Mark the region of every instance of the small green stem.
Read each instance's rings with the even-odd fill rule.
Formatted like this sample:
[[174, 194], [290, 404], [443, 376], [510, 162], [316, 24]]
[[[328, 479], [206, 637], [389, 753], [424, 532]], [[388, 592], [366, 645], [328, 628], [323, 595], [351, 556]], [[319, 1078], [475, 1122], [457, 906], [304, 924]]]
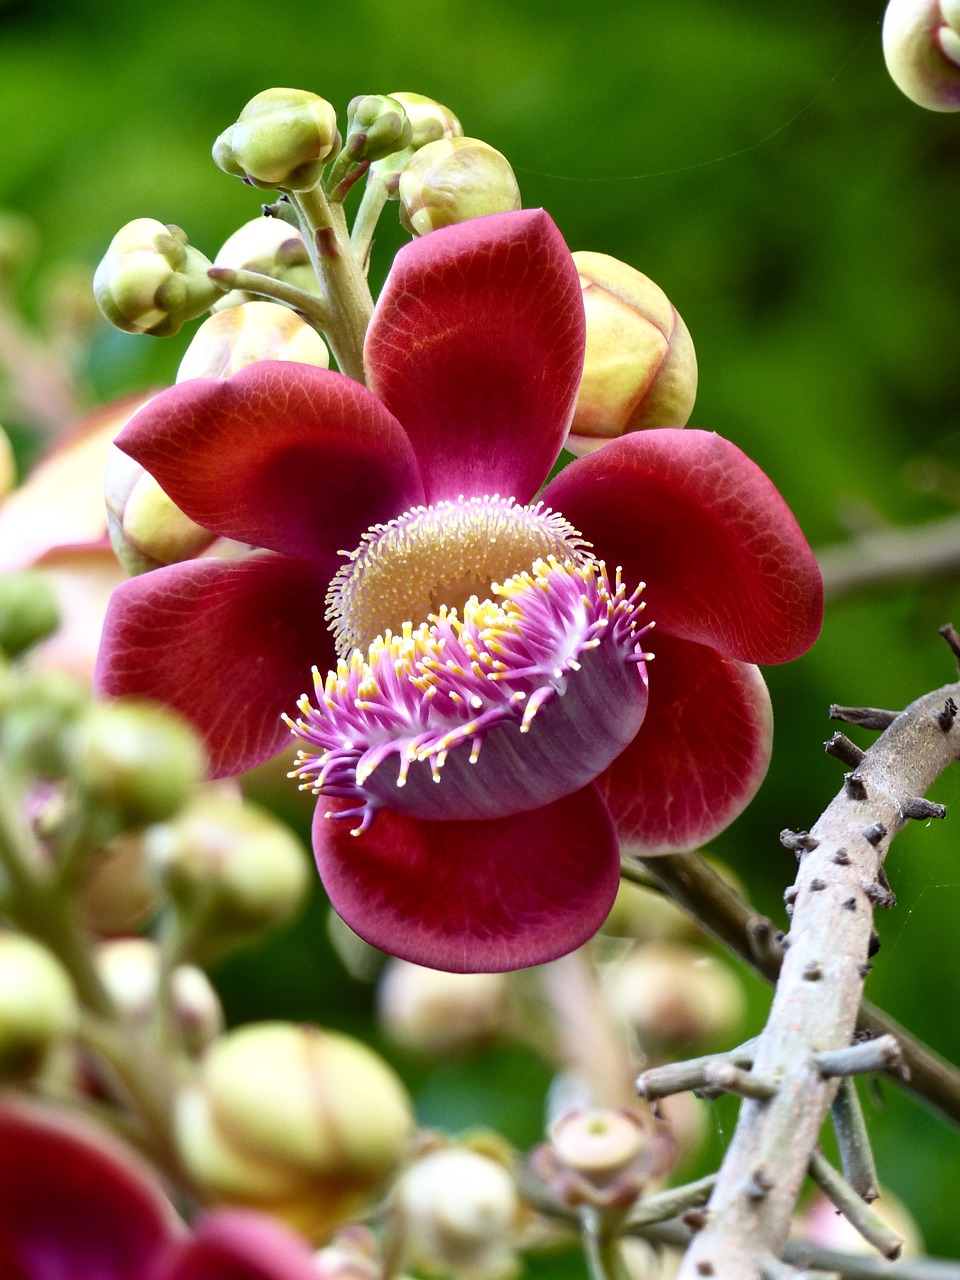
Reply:
[[585, 1206], [580, 1210], [581, 1234], [590, 1280], [631, 1280], [623, 1258], [618, 1232], [610, 1224], [606, 1223], [598, 1210], [591, 1206]]
[[208, 270], [208, 276], [227, 291], [235, 289], [287, 305], [302, 315], [319, 329], [324, 330], [329, 320], [328, 311], [321, 299], [303, 289], [262, 273], [246, 269], [216, 268]]
[[350, 245], [345, 216], [341, 205], [327, 200], [320, 186], [309, 191], [294, 193], [290, 196], [302, 223], [305, 243], [320, 284], [327, 313], [324, 331], [341, 372], [363, 384], [365, 378], [363, 359], [364, 338], [373, 310], [373, 299], [362, 268]]
[[368, 272], [374, 232], [382, 212], [388, 200], [388, 190], [387, 185], [376, 171], [369, 170], [363, 193], [354, 221], [351, 236], [351, 242], [355, 256], [361, 264], [365, 274]]

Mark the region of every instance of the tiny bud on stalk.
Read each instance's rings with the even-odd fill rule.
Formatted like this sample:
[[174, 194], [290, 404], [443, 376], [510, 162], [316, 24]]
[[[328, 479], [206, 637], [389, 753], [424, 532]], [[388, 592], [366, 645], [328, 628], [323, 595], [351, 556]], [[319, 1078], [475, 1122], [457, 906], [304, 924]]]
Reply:
[[203, 254], [189, 245], [186, 234], [178, 227], [147, 218], [141, 218], [128, 223], [114, 237], [94, 276], [94, 293], [103, 315], [116, 327], [126, 332], [164, 336], [176, 334], [184, 323], [203, 314], [223, 293], [206, 274], [212, 264]]
[[896, 86], [916, 104], [934, 111], [951, 112], [960, 110], [960, 0], [891, 0], [884, 16], [882, 34], [884, 54], [888, 71]]
[[348, 107], [348, 126], [344, 146], [351, 159], [357, 162], [379, 160], [409, 146], [412, 139], [412, 129], [403, 106], [399, 101], [384, 95], [366, 95], [353, 98]]
[[329, 102], [309, 91], [273, 87], [258, 94], [246, 104], [235, 123], [217, 138], [213, 148], [213, 158], [221, 169], [262, 189], [309, 190], [318, 184], [327, 161], [339, 146], [335, 110]]
[[399, 186], [402, 225], [416, 236], [477, 217], [497, 212], [515, 211], [521, 209], [521, 196], [513, 170], [504, 156], [486, 143], [472, 138], [452, 137], [427, 144], [415, 153], [400, 175]]
[[598, 449], [609, 439], [647, 428], [684, 426], [693, 409], [697, 386], [697, 363], [692, 341], [684, 322], [661, 289], [641, 272], [607, 255], [590, 252], [572, 254], [580, 276], [587, 328], [584, 366], [573, 423], [565, 446], [578, 456]]
[[[119, 1012], [132, 1024], [146, 1025], [155, 1014], [160, 986], [160, 953], [155, 943], [146, 938], [136, 937], [113, 940], [100, 944], [94, 956], [99, 975]], [[199, 1053], [223, 1031], [223, 1013], [218, 996], [203, 971], [192, 965], [178, 965], [171, 974], [169, 995], [172, 1015], [185, 1047], [191, 1052]]]

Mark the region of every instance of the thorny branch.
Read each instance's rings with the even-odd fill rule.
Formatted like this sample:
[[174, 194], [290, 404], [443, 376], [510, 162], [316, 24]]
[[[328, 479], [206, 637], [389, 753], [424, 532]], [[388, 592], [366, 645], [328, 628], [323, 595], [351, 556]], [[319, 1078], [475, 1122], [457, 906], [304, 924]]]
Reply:
[[864, 980], [873, 948], [872, 909], [892, 900], [882, 864], [890, 842], [922, 804], [921, 796], [960, 751], [960, 730], [946, 709], [960, 700], [960, 682], [925, 695], [897, 716], [845, 780], [845, 785], [809, 833], [784, 833], [784, 841], [796, 849], [801, 864], [792, 897], [793, 922], [768, 1023], [753, 1049], [753, 1074], [774, 1086], [773, 1096], [746, 1096], [701, 1229], [686, 1255], [677, 1280], [714, 1276], [718, 1280], [752, 1280], [778, 1273], [798, 1192], [815, 1153], [822, 1123], [838, 1092], [838, 1079], [830, 1070], [851, 1067], [822, 1056], [847, 1049], [853, 1043]]

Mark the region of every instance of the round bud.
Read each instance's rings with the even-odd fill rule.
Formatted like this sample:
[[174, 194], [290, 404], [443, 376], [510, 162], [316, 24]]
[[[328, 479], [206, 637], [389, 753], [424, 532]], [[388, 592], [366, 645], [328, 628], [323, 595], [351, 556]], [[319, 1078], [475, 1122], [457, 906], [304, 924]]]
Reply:
[[[141, 936], [113, 940], [100, 944], [95, 955], [95, 963], [102, 981], [118, 1010], [131, 1023], [144, 1025], [156, 1015], [160, 979], [160, 953], [155, 943]], [[201, 1053], [223, 1030], [223, 1012], [217, 995], [205, 973], [195, 965], [178, 965], [170, 975], [170, 1011], [184, 1047], [191, 1053]]]
[[89, 803], [101, 805], [113, 815], [123, 829], [164, 821], [180, 810], [201, 778], [205, 765], [203, 750], [198, 737], [187, 723], [166, 707], [130, 699], [93, 703], [74, 726], [71, 736], [71, 773]]
[[52, 953], [28, 936], [3, 931], [0, 935], [0, 1073], [7, 1075], [36, 1069], [49, 1048], [73, 1034], [78, 1020], [78, 1007], [72, 984], [65, 969]]
[[550, 1127], [550, 1139], [557, 1157], [564, 1166], [602, 1184], [629, 1170], [637, 1161], [647, 1143], [646, 1129], [637, 1117], [628, 1112], [605, 1109], [590, 1109], [569, 1112]]
[[353, 99], [348, 106], [348, 125], [344, 145], [345, 151], [353, 161], [375, 161], [409, 147], [412, 137], [412, 130], [403, 107], [397, 100], [385, 95], [362, 95]]
[[378, 1011], [385, 1029], [395, 1040], [413, 1050], [440, 1057], [481, 1047], [495, 1037], [504, 1025], [508, 996], [508, 977], [501, 973], [451, 973], [427, 968], [392, 958], [384, 969], [378, 992]]
[[129, 575], [134, 576], [159, 567], [193, 558], [213, 543], [215, 535], [190, 520], [163, 491], [156, 480], [137, 462], [115, 446], [109, 445], [104, 466], [104, 493], [110, 542], [118, 559]]
[[297, 836], [270, 812], [251, 803], [215, 794], [198, 796], [174, 821], [154, 828], [147, 835], [148, 857], [171, 893], [186, 907], [195, 902], [202, 903], [204, 926], [202, 947], [216, 951], [235, 939], [289, 919], [302, 904], [311, 880], [308, 854]]
[[288, 307], [265, 301], [252, 301], [216, 312], [200, 325], [181, 362], [176, 380], [180, 382], [199, 377], [227, 378], [250, 364], [265, 360], [293, 361], [329, 368], [329, 351], [317, 331]]
[[6, 432], [0, 426], [0, 500], [13, 490], [16, 482], [16, 462], [11, 442]]
[[175, 1113], [176, 1136], [183, 1160], [194, 1179], [212, 1198], [269, 1209], [313, 1239], [321, 1239], [358, 1209], [371, 1191], [394, 1168], [413, 1129], [410, 1099], [398, 1078], [372, 1050], [349, 1037], [310, 1026], [271, 1022], [250, 1025], [229, 1033], [213, 1044], [203, 1059], [197, 1084], [180, 1094]]
[[660, 287], [639, 271], [602, 253], [579, 252], [572, 254], [580, 276], [586, 320], [586, 344], [584, 365], [573, 422], [565, 447], [578, 455], [593, 451], [609, 439], [650, 427], [683, 427], [692, 412], [697, 388], [697, 361], [688, 329]]
[[960, 0], [890, 0], [884, 16], [882, 35], [884, 55], [889, 74], [899, 89], [916, 104], [934, 111], [949, 112], [960, 110]]
[[460, 122], [450, 109], [430, 98], [418, 93], [404, 91], [390, 94], [390, 98], [401, 103], [411, 127], [410, 147], [418, 150], [428, 143], [440, 140], [463, 136], [463, 130]]
[[220, 168], [261, 188], [299, 191], [311, 189], [319, 182], [325, 163], [339, 145], [335, 110], [328, 101], [308, 91], [273, 87], [258, 94], [246, 104], [235, 123], [217, 138], [212, 156]]
[[129, 832], [111, 838], [85, 862], [83, 877], [74, 889], [74, 898], [81, 923], [92, 933], [107, 937], [129, 933], [138, 929], [155, 913], [161, 902], [160, 887], [146, 857], [144, 834], [140, 832]]
[[742, 987], [733, 973], [717, 959], [694, 947], [667, 942], [641, 945], [610, 967], [605, 988], [611, 1009], [639, 1036], [642, 1046], [660, 1051], [671, 1051], [702, 1042], [711, 1043], [734, 1035], [745, 1013], [745, 998]]
[[206, 274], [212, 264], [205, 256], [189, 245], [186, 234], [179, 228], [146, 217], [129, 222], [114, 237], [94, 276], [94, 292], [100, 309], [108, 321], [125, 332], [161, 336], [176, 334], [185, 322], [202, 314], [222, 295], [222, 291]]
[[[277, 278], [315, 295], [319, 295], [319, 285], [299, 229], [282, 218], [261, 216], [244, 224], [225, 241], [214, 260], [214, 266], [238, 270], [249, 270]], [[234, 289], [221, 296], [212, 310], [217, 312], [254, 300], [254, 295]]]
[[43, 572], [38, 569], [0, 574], [0, 650], [11, 658], [19, 655], [56, 631], [60, 622], [59, 609], [53, 592]]
[[62, 776], [67, 766], [70, 736], [76, 721], [88, 708], [90, 700], [89, 688], [84, 681], [65, 671], [52, 668], [27, 672], [17, 682], [11, 682], [6, 692], [4, 714], [0, 722], [0, 753], [24, 771], [45, 778]]
[[486, 143], [472, 138], [452, 137], [426, 144], [414, 154], [400, 175], [399, 194], [401, 205], [401, 221], [406, 229], [418, 235], [483, 215], [521, 209], [521, 196], [512, 168], [504, 156]]
[[516, 1270], [512, 1250], [518, 1226], [520, 1204], [514, 1180], [502, 1165], [484, 1155], [461, 1147], [451, 1146], [427, 1154], [408, 1169], [395, 1185], [394, 1202], [407, 1260], [416, 1268], [445, 1274], [465, 1272], [475, 1277], [507, 1277]]

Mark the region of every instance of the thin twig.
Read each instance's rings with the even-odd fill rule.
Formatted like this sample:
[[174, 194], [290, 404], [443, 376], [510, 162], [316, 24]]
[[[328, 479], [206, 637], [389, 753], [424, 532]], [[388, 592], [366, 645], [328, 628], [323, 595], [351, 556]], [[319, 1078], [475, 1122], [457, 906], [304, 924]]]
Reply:
[[941, 582], [946, 575], [960, 573], [960, 516], [954, 515], [913, 527], [894, 527], [871, 530], [843, 543], [821, 549], [816, 555], [823, 575], [825, 596], [832, 602], [872, 588], [893, 586], [918, 580], [931, 579]]

